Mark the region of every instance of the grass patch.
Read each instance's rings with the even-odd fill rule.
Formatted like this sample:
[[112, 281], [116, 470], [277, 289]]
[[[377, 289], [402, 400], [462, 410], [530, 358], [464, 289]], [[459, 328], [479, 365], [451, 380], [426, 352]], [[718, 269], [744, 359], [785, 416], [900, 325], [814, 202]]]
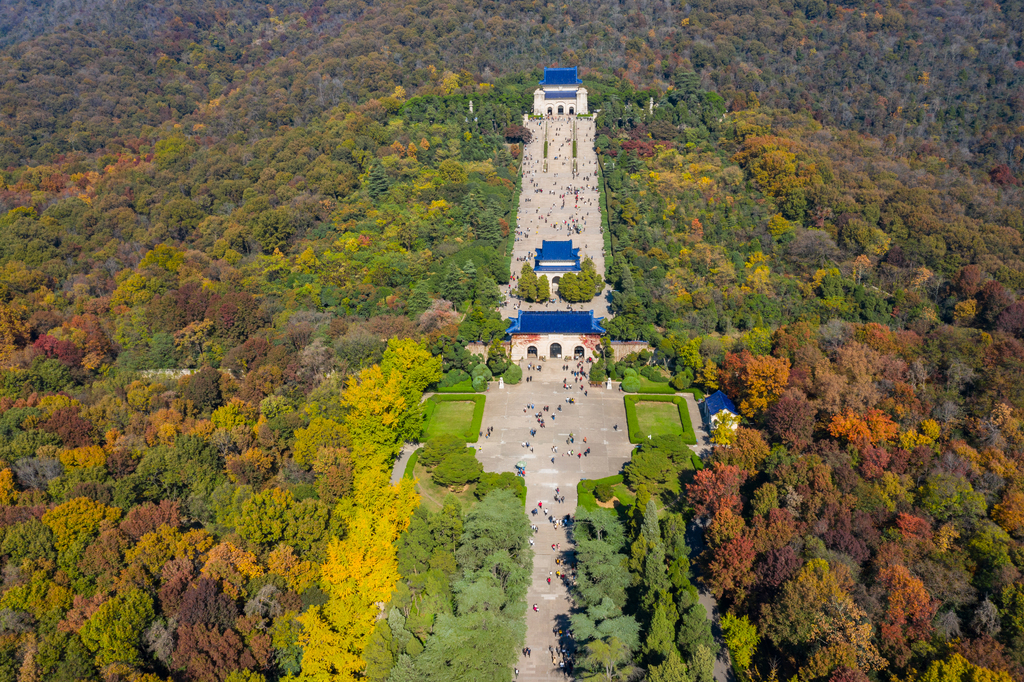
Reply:
[[675, 394], [676, 390], [667, 382], [656, 382], [641, 376], [639, 393], [646, 394]]
[[[696, 444], [696, 437], [689, 416], [686, 400], [683, 396], [653, 395], [628, 395], [624, 397], [627, 419], [627, 424], [630, 442], [634, 444], [644, 442], [649, 435], [680, 435], [687, 444]], [[647, 405], [638, 405], [638, 403], [647, 403]]]
[[661, 403], [641, 402], [637, 408], [637, 419], [640, 431], [646, 435], [652, 436], [667, 435], [683, 435], [683, 428], [676, 405], [669, 403]]
[[452, 435], [464, 438], [467, 443], [474, 443], [478, 441], [486, 397], [484, 395], [434, 395], [426, 400], [424, 406], [424, 424], [422, 440], [426, 441], [438, 436]]
[[417, 462], [418, 458], [418, 451], [411, 453], [408, 463], [407, 463], [403, 474], [403, 478], [410, 479], [414, 477], [415, 466]]

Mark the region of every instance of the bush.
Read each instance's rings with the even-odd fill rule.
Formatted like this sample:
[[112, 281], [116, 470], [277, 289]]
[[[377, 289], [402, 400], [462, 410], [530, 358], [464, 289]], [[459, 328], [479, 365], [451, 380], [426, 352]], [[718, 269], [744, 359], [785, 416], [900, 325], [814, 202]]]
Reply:
[[455, 369], [446, 373], [438, 384], [438, 388], [445, 388], [454, 386], [464, 381], [470, 380], [470, 375], [464, 371], [459, 369]]
[[661, 383], [665, 383], [669, 381], [669, 379], [665, 377], [659, 369], [653, 366], [645, 366], [640, 371], [640, 375], [653, 382]]
[[[627, 374], [621, 384], [622, 388], [625, 392], [634, 393], [639, 392], [641, 384], [639, 377], [635, 373], [632, 375]], [[627, 370], [628, 372], [633, 370]]]
[[637, 371], [631, 367], [626, 367], [623, 373], [623, 377], [637, 377], [638, 375]]
[[669, 384], [676, 390], [681, 390], [691, 387], [694, 378], [692, 368], [685, 368], [682, 372], [675, 375]]
[[478, 480], [483, 472], [482, 466], [475, 456], [475, 450], [464, 448], [461, 453], [449, 454], [434, 470], [432, 476], [435, 484], [454, 489], [460, 488], [471, 482]]
[[608, 484], [602, 484], [594, 487], [594, 495], [598, 501], [605, 503], [609, 502], [614, 496], [614, 492], [612, 486]]
[[486, 391], [488, 382], [483, 376], [476, 376], [472, 381], [472, 386], [473, 390], [477, 392], [481, 392]]
[[486, 364], [480, 363], [473, 368], [471, 372], [471, 376], [474, 381], [479, 377], [483, 377], [485, 381], [489, 381], [493, 378], [493, 374]]
[[522, 379], [523, 373], [519, 365], [511, 364], [502, 376], [503, 379], [506, 384], [513, 385], [518, 384]]
[[605, 366], [603, 361], [597, 361], [592, 365], [589, 376], [589, 381], [596, 383], [601, 383], [605, 381], [607, 377]]

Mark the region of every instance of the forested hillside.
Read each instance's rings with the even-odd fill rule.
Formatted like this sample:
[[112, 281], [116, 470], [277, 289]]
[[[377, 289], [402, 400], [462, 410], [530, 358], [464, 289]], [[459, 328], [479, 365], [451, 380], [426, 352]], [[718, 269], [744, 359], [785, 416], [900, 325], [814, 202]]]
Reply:
[[[863, 3], [787, 2], [430, 3], [8, 2], [0, 4], [0, 608], [0, 679], [259, 682], [286, 678], [404, 680], [507, 678], [521, 634], [528, 528], [505, 524], [520, 502], [499, 490], [467, 509], [448, 499], [440, 510], [421, 508], [410, 484], [387, 484], [404, 441], [420, 438], [419, 397], [434, 384], [460, 382], [480, 361], [465, 346], [501, 337], [507, 325], [494, 310], [510, 274], [525, 113], [543, 64], [580, 65], [597, 123], [612, 302], [609, 339], [645, 339], [658, 353], [596, 366], [615, 380], [649, 362], [671, 375], [673, 388], [726, 389], [743, 414], [739, 430], [717, 432], [714, 456], [697, 472], [679, 442], [640, 448], [625, 475], [635, 504], [579, 517], [579, 613], [571, 622], [591, 673], [647, 670], [649, 680], [706, 680], [716, 648], [690, 579], [702, 572], [727, 613], [725, 642], [739, 673], [752, 679], [865, 680], [1024, 679], [1024, 301], [1024, 61], [1020, 2]], [[693, 518], [708, 524], [706, 551], [687, 548], [684, 527]]]

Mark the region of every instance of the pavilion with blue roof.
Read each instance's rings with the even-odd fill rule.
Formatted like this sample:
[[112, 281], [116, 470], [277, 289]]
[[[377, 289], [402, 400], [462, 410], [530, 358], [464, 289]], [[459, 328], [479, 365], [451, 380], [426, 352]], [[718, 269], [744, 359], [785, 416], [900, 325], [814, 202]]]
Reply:
[[577, 67], [561, 68], [548, 67], [544, 69], [544, 78], [538, 83], [541, 87], [534, 92], [534, 114], [543, 116], [588, 114], [587, 89], [580, 87], [582, 83], [578, 76]]
[[572, 240], [543, 240], [541, 246], [536, 253], [534, 271], [540, 273], [558, 273], [577, 272], [581, 271], [580, 249], [572, 246]]
[[733, 422], [733, 430], [737, 427], [740, 414], [731, 400], [726, 394], [721, 391], [716, 391], [715, 393], [708, 396], [700, 403], [700, 408], [701, 414], [709, 429], [713, 429], [726, 415], [722, 413], [727, 413], [738, 419]]
[[571, 358], [579, 360], [593, 358], [601, 337], [607, 332], [600, 324], [601, 318], [595, 318], [592, 311], [519, 311], [518, 317], [510, 319], [511, 324], [506, 331], [510, 338], [509, 354], [513, 361], [544, 358], [552, 359]]

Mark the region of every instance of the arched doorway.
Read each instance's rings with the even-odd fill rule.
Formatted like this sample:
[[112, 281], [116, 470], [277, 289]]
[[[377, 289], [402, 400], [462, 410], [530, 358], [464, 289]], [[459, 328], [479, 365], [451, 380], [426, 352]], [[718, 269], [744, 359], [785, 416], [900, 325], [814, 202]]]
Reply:
[[569, 113], [570, 115], [574, 115], [575, 111], [573, 106], [570, 106], [569, 109]]
[[556, 276], [552, 278], [552, 283], [557, 285], [561, 279], [560, 276]]
[[553, 111], [552, 107], [548, 107], [547, 110], [547, 115], [552, 115]]
[[562, 357], [562, 349], [559, 343], [553, 343], [550, 347], [549, 357], [553, 359]]
[[559, 105], [558, 108], [558, 114], [560, 115], [564, 114], [564, 107], [561, 105]]
[[536, 346], [529, 346], [527, 350], [527, 358], [534, 359], [538, 357], [538, 350]]
[[584, 347], [580, 346], [576, 346], [574, 350], [574, 359], [578, 360], [583, 358], [585, 355], [585, 351]]

